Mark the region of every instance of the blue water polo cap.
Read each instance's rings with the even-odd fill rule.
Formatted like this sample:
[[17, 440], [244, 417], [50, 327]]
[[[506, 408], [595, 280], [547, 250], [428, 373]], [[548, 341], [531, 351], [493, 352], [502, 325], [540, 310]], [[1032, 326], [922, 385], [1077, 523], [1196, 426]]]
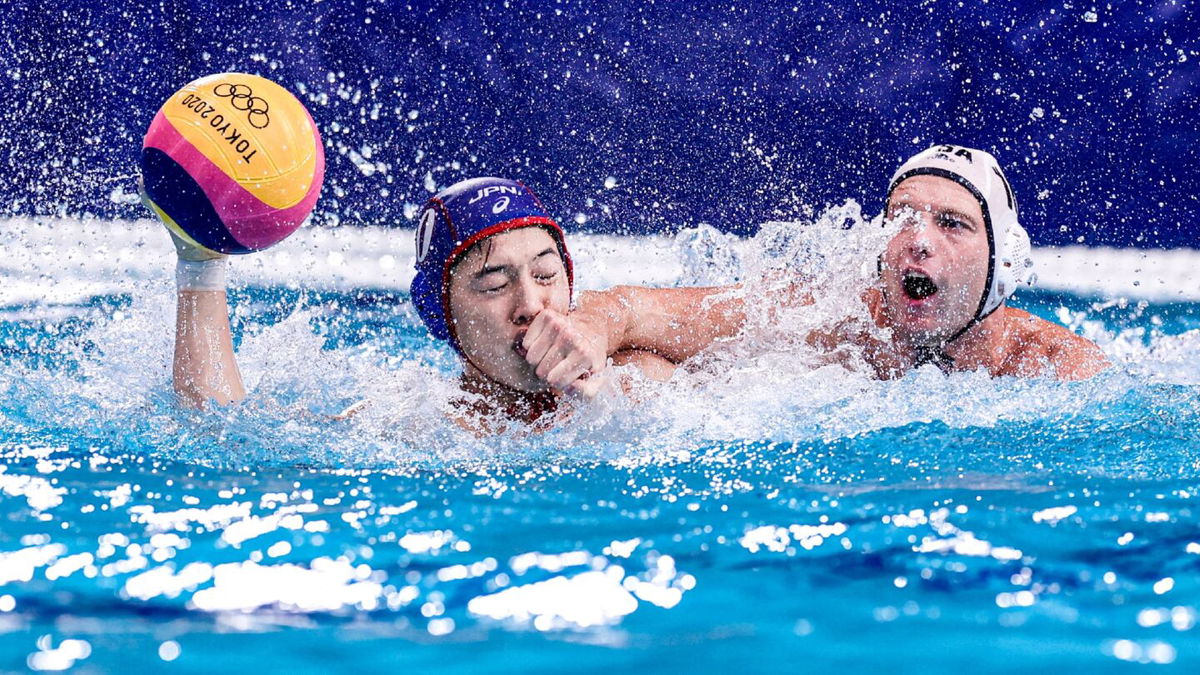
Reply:
[[457, 350], [458, 346], [450, 321], [449, 302], [449, 274], [455, 263], [476, 244], [491, 236], [514, 229], [537, 226], [547, 229], [555, 239], [564, 263], [569, 283], [573, 291], [573, 265], [567, 249], [563, 230], [547, 213], [534, 193], [520, 182], [496, 177], [480, 177], [459, 182], [440, 192], [429, 200], [423, 208], [416, 231], [416, 275], [411, 286], [411, 296], [420, 317], [436, 339], [450, 340]]

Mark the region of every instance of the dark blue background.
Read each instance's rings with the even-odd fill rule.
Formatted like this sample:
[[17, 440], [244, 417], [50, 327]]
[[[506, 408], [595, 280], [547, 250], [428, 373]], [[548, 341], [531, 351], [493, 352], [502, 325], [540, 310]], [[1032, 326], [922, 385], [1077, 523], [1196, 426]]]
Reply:
[[[587, 229], [628, 232], [669, 231], [701, 222], [745, 234], [766, 218], [801, 215], [807, 207], [856, 198], [874, 212], [891, 171], [903, 158], [935, 142], [948, 141], [990, 149], [1005, 163], [1035, 243], [1198, 247], [1200, 80], [1200, 26], [1194, 1], [1033, 3], [864, 0], [852, 6], [727, 1], [692, 5], [648, 1], [619, 4], [545, 0], [472, 7], [468, 3], [372, 2], [169, 3], [97, 5], [59, 0], [25, 5], [0, 4], [0, 76], [6, 84], [0, 138], [6, 169], [0, 177], [0, 214], [57, 214], [138, 217], [146, 213], [130, 200], [141, 138], [156, 109], [171, 92], [197, 76], [231, 69], [259, 73], [296, 90], [309, 106], [328, 143], [329, 172], [318, 211], [325, 223], [413, 225], [404, 207], [461, 178], [490, 173], [524, 179], [569, 228], [584, 213]], [[366, 146], [389, 168], [366, 175], [351, 158]]]

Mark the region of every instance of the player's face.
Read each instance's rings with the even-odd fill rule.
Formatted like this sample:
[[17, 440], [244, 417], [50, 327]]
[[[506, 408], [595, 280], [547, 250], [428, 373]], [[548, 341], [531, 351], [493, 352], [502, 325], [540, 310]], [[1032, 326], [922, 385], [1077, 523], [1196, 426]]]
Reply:
[[950, 338], [974, 317], [984, 292], [989, 260], [988, 240], [980, 204], [966, 188], [949, 179], [922, 174], [903, 181], [893, 192], [888, 205], [888, 218], [900, 218], [901, 229], [889, 244], [882, 258], [881, 281], [884, 293], [884, 319], [899, 338], [914, 344], [935, 344]]
[[461, 348], [468, 358], [469, 364], [500, 383], [524, 391], [544, 391], [548, 386], [535, 375], [534, 368], [525, 359], [521, 341], [531, 322], [542, 311], [548, 308], [565, 313], [569, 310], [570, 289], [565, 267], [554, 238], [542, 227], [526, 227], [494, 235], [474, 247], [459, 260], [451, 271], [449, 296], [451, 317]]

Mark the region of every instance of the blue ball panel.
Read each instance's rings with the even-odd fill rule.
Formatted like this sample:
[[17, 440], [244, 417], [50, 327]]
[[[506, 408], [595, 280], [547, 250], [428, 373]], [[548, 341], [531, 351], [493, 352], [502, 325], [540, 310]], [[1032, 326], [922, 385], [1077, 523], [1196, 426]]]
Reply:
[[245, 254], [253, 251], [235, 240], [228, 231], [200, 186], [179, 164], [166, 153], [156, 148], [143, 148], [141, 158], [144, 186], [151, 200], [168, 215], [199, 244], [213, 251], [229, 254]]

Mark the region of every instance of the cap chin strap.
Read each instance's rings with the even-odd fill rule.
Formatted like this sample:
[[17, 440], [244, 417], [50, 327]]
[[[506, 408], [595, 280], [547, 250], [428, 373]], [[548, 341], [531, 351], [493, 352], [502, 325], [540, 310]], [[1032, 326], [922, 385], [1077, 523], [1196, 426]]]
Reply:
[[981, 323], [989, 316], [1002, 306], [1003, 301], [997, 306], [974, 318], [949, 338], [936, 345], [919, 345], [915, 347], [916, 357], [913, 367], [919, 367], [932, 363], [944, 372], [949, 373], [954, 365], [954, 358], [945, 351], [946, 347], [964, 335], [968, 330]]
[[938, 367], [942, 371], [947, 373], [951, 371], [954, 363], [953, 358], [944, 351], [945, 343], [935, 346], [929, 345], [921, 345], [916, 347], [916, 357], [914, 363], [914, 368], [918, 368], [931, 363]]

